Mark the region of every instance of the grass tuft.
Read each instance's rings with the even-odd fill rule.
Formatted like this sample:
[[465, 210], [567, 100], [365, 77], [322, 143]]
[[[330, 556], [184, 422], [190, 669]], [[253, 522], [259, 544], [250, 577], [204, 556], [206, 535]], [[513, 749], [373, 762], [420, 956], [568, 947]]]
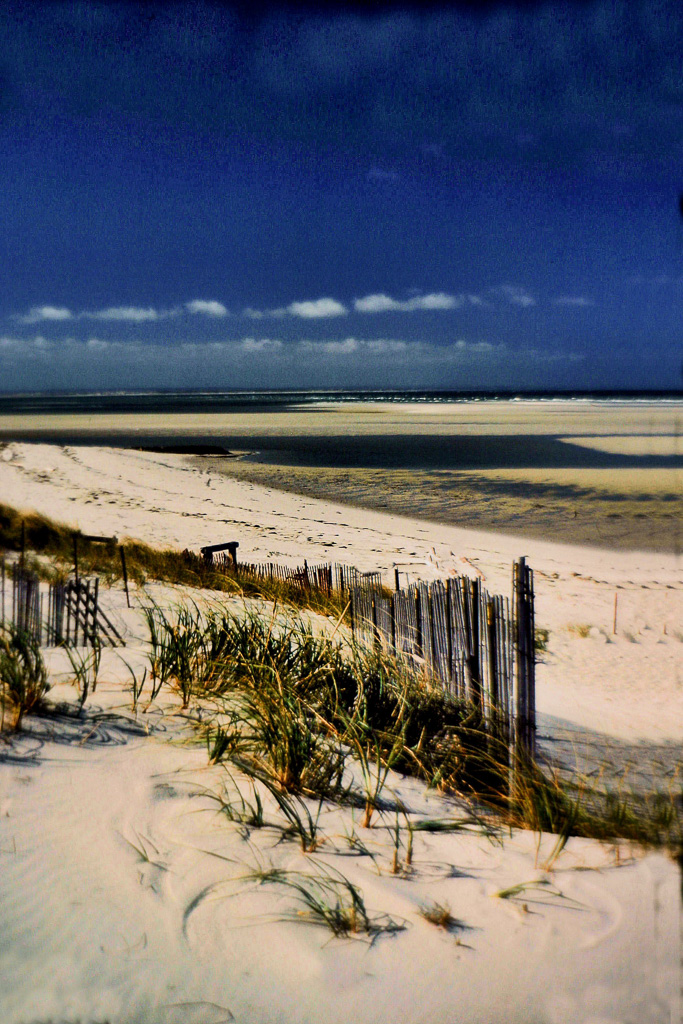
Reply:
[[0, 730], [4, 729], [7, 715], [11, 716], [11, 727], [20, 730], [23, 716], [40, 706], [49, 688], [46, 668], [38, 642], [32, 634], [10, 626], [0, 631], [0, 701], [1, 705]]
[[446, 903], [443, 904], [436, 902], [424, 905], [420, 909], [420, 914], [425, 921], [448, 932], [462, 929], [462, 923], [451, 914], [450, 906]]
[[324, 868], [317, 877], [291, 872], [281, 873], [273, 879], [294, 891], [304, 908], [288, 919], [326, 927], [336, 938], [346, 938], [365, 935], [372, 939], [384, 934], [393, 934], [405, 930], [407, 924], [395, 920], [387, 915], [371, 915], [368, 911], [361, 890], [342, 874], [330, 868]]
[[91, 688], [95, 693], [102, 652], [102, 644], [96, 637], [91, 648], [86, 648], [84, 652], [76, 648], [66, 645], [64, 646], [74, 673], [74, 678], [79, 694], [80, 705], [82, 709]]

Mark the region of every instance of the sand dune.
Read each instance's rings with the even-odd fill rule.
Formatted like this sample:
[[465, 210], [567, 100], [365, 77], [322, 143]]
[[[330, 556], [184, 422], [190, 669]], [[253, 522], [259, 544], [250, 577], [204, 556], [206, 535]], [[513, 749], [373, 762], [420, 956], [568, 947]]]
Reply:
[[[456, 834], [417, 833], [412, 870], [391, 874], [391, 819], [365, 830], [351, 808], [324, 807], [320, 819], [326, 842], [313, 854], [304, 854], [273, 829], [242, 830], [225, 819], [206, 795], [226, 781], [221, 767], [206, 767], [206, 748], [187, 743], [190, 733], [171, 695], [147, 714], [131, 712], [127, 670], [116, 651], [106, 651], [97, 689], [83, 718], [39, 718], [0, 749], [0, 1008], [7, 1024], [48, 1021], [171, 1024], [412, 1021], [671, 1024], [680, 1014], [680, 880], [676, 864], [666, 857], [574, 838], [551, 864], [555, 838], [520, 831], [491, 842], [477, 829]], [[0, 492], [5, 502], [41, 511], [91, 532], [185, 547], [237, 538], [243, 558], [296, 562], [335, 559], [392, 573], [395, 564], [412, 578], [435, 578], [453, 572], [477, 573], [491, 591], [509, 592], [511, 559], [525, 553], [536, 571], [538, 625], [550, 630], [549, 649], [539, 666], [538, 695], [544, 744], [563, 753], [572, 730], [621, 745], [683, 743], [683, 607], [679, 559], [672, 555], [603, 551], [430, 524], [286, 494], [201, 469], [185, 457], [125, 451], [11, 443], [0, 458]], [[361, 889], [371, 915], [405, 927], [393, 934], [342, 940], [305, 921], [291, 886], [256, 881], [252, 871], [257, 867], [304, 873], [309, 885], [337, 870]], [[458, 802], [426, 791], [417, 781], [393, 775], [387, 785], [415, 819], [462, 815]], [[128, 638], [122, 654], [134, 667], [144, 664], [143, 619], [116, 588], [104, 598]], [[456, 922], [446, 932], [423, 919], [420, 907], [447, 903]], [[56, 698], [73, 698], [61, 652], [51, 655]], [[354, 830], [375, 857], [351, 855]], [[151, 587], [150, 597], [168, 603], [169, 588]], [[614, 595], [618, 594], [618, 633], [613, 634]]]

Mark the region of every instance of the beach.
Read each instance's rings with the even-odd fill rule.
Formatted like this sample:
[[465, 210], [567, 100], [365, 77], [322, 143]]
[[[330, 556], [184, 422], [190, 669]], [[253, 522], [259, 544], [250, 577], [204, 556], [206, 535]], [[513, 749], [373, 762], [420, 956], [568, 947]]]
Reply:
[[[323, 807], [320, 821], [326, 840], [316, 853], [304, 853], [269, 829], [244, 831], [217, 812], [210, 795], [227, 782], [222, 767], [207, 765], [206, 747], [195, 743], [171, 693], [147, 713], [131, 714], [127, 663], [140, 672], [147, 656], [139, 601], [150, 598], [165, 606], [196, 595], [155, 584], [135, 594], [130, 611], [119, 583], [102, 599], [128, 640], [124, 649], [105, 651], [96, 694], [87, 718], [39, 719], [5, 746], [0, 764], [2, 935], [0, 990], [9, 1024], [50, 1020], [210, 1024], [231, 1020], [255, 1022], [430, 1021], [671, 1024], [681, 1012], [680, 871], [673, 857], [620, 844], [572, 838], [556, 857], [557, 837], [518, 829], [491, 839], [470, 826], [454, 833], [416, 832], [413, 864], [391, 873], [393, 815], [363, 830], [354, 808]], [[146, 422], [69, 423], [71, 444], [6, 442], [0, 453], [0, 492], [6, 504], [42, 512], [83, 531], [184, 549], [237, 540], [243, 561], [340, 562], [410, 580], [476, 575], [491, 593], [510, 594], [512, 560], [524, 554], [535, 572], [537, 626], [549, 632], [537, 666], [538, 743], [544, 756], [597, 773], [612, 758], [625, 788], [638, 781], [680, 791], [683, 738], [683, 591], [676, 537], [648, 546], [637, 509], [677, 510], [681, 491], [676, 412], [629, 409], [611, 417], [562, 413], [551, 445], [582, 464], [460, 468], [412, 466], [302, 466], [303, 438], [335, 437], [327, 410], [286, 412], [258, 435], [255, 422]], [[364, 442], [347, 441], [347, 462], [371, 461], [374, 438], [401, 440], [395, 451], [417, 451], [424, 436], [433, 463], [449, 437], [548, 439], [548, 410], [475, 409], [429, 428], [432, 411], [333, 410]], [[372, 914], [402, 926], [368, 940], [336, 938], [307, 922], [290, 888], [263, 883], [270, 868], [312, 876], [338, 872], [361, 888]], [[556, 512], [535, 535], [522, 508], [530, 485], [573, 489], [582, 517], [600, 500], [634, 510], [621, 541], [611, 531], [568, 544]], [[146, 443], [217, 438], [231, 448], [261, 452], [261, 462], [81, 445], [95, 431], [119, 440], [127, 430]], [[387, 786], [415, 820], [463, 815], [458, 801], [393, 772]], [[428, 487], [415, 496], [415, 480], [444, 471], [474, 478], [456, 516], [432, 515]], [[525, 491], [497, 529], [473, 495], [490, 487], [487, 500], [495, 506], [493, 480]], [[52, 653], [56, 700], [74, 694], [63, 652]], [[444, 929], [429, 923], [420, 908], [446, 904], [455, 923]], [[360, 834], [371, 855], [361, 855], [348, 838]], [[366, 509], [358, 507], [358, 492], [373, 485]]]
[[540, 538], [550, 535], [564, 543], [633, 550], [681, 552], [683, 512], [683, 402], [611, 402], [558, 400], [553, 401], [391, 402], [317, 402], [223, 412], [149, 412], [143, 404], [139, 413], [115, 412], [0, 413], [0, 439], [125, 446], [220, 446], [236, 454], [234, 458], [209, 458], [203, 468], [263, 485], [365, 508], [462, 527]]

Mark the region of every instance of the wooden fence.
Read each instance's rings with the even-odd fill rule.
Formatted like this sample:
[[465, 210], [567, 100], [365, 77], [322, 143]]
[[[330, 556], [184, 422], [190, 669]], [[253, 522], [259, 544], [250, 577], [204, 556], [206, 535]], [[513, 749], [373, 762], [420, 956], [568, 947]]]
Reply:
[[382, 578], [380, 572], [361, 573], [357, 568], [337, 563], [311, 565], [305, 560], [303, 566], [292, 568], [276, 563], [253, 563], [239, 562], [237, 565], [229, 555], [221, 553], [213, 556], [213, 568], [233, 577], [246, 576], [261, 580], [278, 581], [305, 591], [318, 590], [327, 594], [336, 593], [347, 594], [354, 588], [374, 588], [378, 590], [382, 588]]
[[422, 667], [456, 697], [479, 707], [487, 732], [532, 757], [535, 747], [535, 683], [533, 574], [523, 558], [513, 565], [513, 601], [499, 595], [490, 596], [477, 579], [462, 576], [432, 583], [417, 583], [389, 595], [384, 591], [358, 587], [351, 589], [352, 626], [354, 635], [361, 643], [384, 645]]
[[[41, 591], [40, 581], [37, 575], [21, 567], [20, 563], [14, 563], [8, 573], [2, 558], [2, 585], [1, 626], [12, 625], [17, 629], [31, 633], [39, 643], [48, 646], [95, 646], [99, 644], [115, 645], [124, 643], [119, 631], [99, 605], [99, 579], [70, 578], [66, 582], [53, 584]], [[6, 611], [5, 594], [11, 580], [11, 605]]]
[[[500, 595], [489, 595], [478, 580], [463, 576], [430, 583], [418, 582], [390, 594], [382, 583], [381, 572], [362, 573], [357, 568], [337, 563], [292, 568], [275, 563], [239, 563], [223, 552], [212, 557], [213, 567], [226, 574], [280, 582], [306, 591], [315, 590], [349, 597], [353, 634], [360, 642], [384, 645], [420, 665], [452, 694], [480, 708], [487, 731], [523, 754], [535, 754], [535, 671], [533, 574], [523, 557], [514, 563], [512, 601]], [[70, 578], [66, 583], [50, 585], [48, 594], [41, 593], [38, 578], [15, 563], [11, 568], [12, 586], [11, 621], [19, 628], [28, 630], [48, 645], [124, 644], [121, 634], [98, 605], [98, 579]], [[3, 555], [1, 625], [5, 625], [6, 566]], [[187, 551], [185, 558], [200, 558]]]
[[[17, 629], [34, 634], [40, 643], [42, 640], [42, 611], [40, 588], [38, 577], [34, 574], [27, 572], [15, 563], [11, 568], [12, 593], [11, 608], [11, 619]], [[3, 579], [2, 583], [3, 597], [3, 620], [4, 615], [5, 569], [3, 560]]]
[[51, 645], [84, 646], [100, 644], [107, 644], [114, 646], [125, 643], [116, 627], [99, 605], [99, 579], [71, 578], [64, 583], [51, 585], [48, 596], [47, 631], [48, 641]]

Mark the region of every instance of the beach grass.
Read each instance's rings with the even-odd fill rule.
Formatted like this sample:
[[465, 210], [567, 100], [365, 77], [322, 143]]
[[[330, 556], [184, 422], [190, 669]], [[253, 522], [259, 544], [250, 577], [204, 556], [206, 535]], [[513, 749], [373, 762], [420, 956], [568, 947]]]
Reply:
[[[150, 681], [148, 708], [164, 686], [175, 687], [186, 710], [194, 703], [203, 705], [202, 729], [209, 762], [228, 766], [272, 794], [291, 834], [309, 851], [321, 840], [317, 819], [302, 798], [354, 803], [363, 808], [362, 828], [370, 828], [375, 815], [397, 807], [382, 797], [392, 770], [415, 775], [430, 786], [468, 800], [478, 827], [493, 832], [500, 824], [556, 834], [555, 860], [572, 834], [608, 840], [622, 838], [645, 845], [679, 848], [683, 843], [683, 805], [680, 779], [666, 790], [644, 793], [616, 790], [577, 776], [567, 778], [545, 765], [511, 755], [507, 743], [485, 734], [478, 709], [458, 700], [407, 661], [381, 647], [366, 648], [342, 635], [317, 633], [300, 606], [307, 595], [297, 592], [297, 605], [281, 598], [268, 601], [268, 587], [258, 580], [252, 591], [266, 602], [234, 612], [217, 605], [204, 612], [193, 601], [167, 610], [150, 603], [143, 607], [149, 634], [149, 667], [139, 679], [131, 669], [133, 710], [137, 709], [146, 680]], [[6, 629], [0, 649], [3, 722], [18, 728], [24, 714], [40, 705], [49, 685], [40, 649], [32, 639]], [[27, 551], [52, 558], [41, 562], [45, 575], [61, 572], [72, 554], [72, 532], [64, 525], [2, 505], [0, 509], [0, 544], [18, 551], [23, 537]], [[131, 544], [125, 547], [129, 566], [142, 575], [198, 587], [197, 558], [188, 561], [177, 551], [157, 551], [145, 545]], [[81, 706], [96, 684], [100, 651], [94, 651], [85, 659], [71, 658]], [[101, 547], [84, 541], [79, 556], [83, 572], [91, 562], [99, 568], [110, 558], [112, 578], [116, 576], [116, 561]], [[201, 567], [199, 585], [232, 591], [234, 579]], [[546, 631], [539, 631], [537, 645], [541, 651], [547, 643]], [[350, 783], [347, 767], [355, 764], [358, 782]], [[571, 627], [583, 637], [589, 628], [581, 622]], [[409, 828], [411, 858], [413, 832], [423, 827], [416, 821]], [[333, 601], [324, 610], [340, 610]], [[456, 827], [444, 819], [443, 828]]]
[[31, 633], [12, 626], [8, 626], [0, 631], [0, 731], [8, 726], [17, 731], [21, 728], [23, 716], [39, 707], [50, 687], [47, 670], [38, 641]]
[[[368, 650], [347, 640], [314, 634], [310, 622], [283, 608], [237, 614], [214, 609], [201, 613], [196, 607], [164, 622], [169, 630], [179, 623], [194, 636], [204, 662], [195, 671], [190, 698], [211, 706], [213, 716], [202, 722], [210, 762], [225, 764], [272, 794], [286, 822], [285, 831], [299, 840], [302, 850], [312, 850], [321, 840], [317, 814], [312, 813], [303, 798], [355, 804], [362, 808], [361, 829], [371, 828], [375, 814], [401, 810], [399, 803], [382, 795], [393, 770], [417, 776], [433, 788], [462, 797], [469, 807], [468, 815], [408, 823], [407, 866], [412, 858], [413, 834], [422, 830], [457, 831], [476, 829], [495, 841], [502, 825], [556, 835], [556, 843], [546, 862], [550, 867], [573, 835], [610, 840], [622, 838], [647, 846], [677, 847], [683, 840], [682, 792], [617, 793], [594, 780], [562, 776], [548, 766], [510, 752], [507, 742], [485, 733], [477, 709], [457, 701], [401, 659], [381, 649]], [[394, 867], [398, 872], [401, 835], [395, 828]], [[355, 781], [351, 782], [346, 769], [355, 765]]]
[[20, 552], [23, 544], [25, 551], [34, 553], [29, 567], [41, 578], [51, 582], [65, 579], [74, 564], [74, 536], [78, 537], [78, 560], [80, 575], [97, 574], [110, 585], [124, 577], [119, 548], [124, 552], [128, 577], [141, 587], [149, 580], [273, 601], [343, 619], [347, 612], [346, 602], [340, 594], [312, 588], [301, 588], [292, 581], [260, 578], [244, 567], [237, 573], [225, 573], [191, 552], [170, 548], [158, 548], [138, 540], [104, 543], [94, 541], [72, 527], [35, 512], [24, 512], [0, 502], [0, 550]]
[[336, 938], [347, 938], [356, 936], [374, 939], [383, 934], [393, 934], [405, 930], [406, 924], [385, 914], [372, 914], [368, 909], [361, 889], [340, 872], [328, 866], [318, 865], [318, 874], [312, 875], [295, 872], [279, 872], [267, 880], [283, 885], [293, 891], [302, 908], [296, 914], [288, 915], [288, 919], [325, 927]]

